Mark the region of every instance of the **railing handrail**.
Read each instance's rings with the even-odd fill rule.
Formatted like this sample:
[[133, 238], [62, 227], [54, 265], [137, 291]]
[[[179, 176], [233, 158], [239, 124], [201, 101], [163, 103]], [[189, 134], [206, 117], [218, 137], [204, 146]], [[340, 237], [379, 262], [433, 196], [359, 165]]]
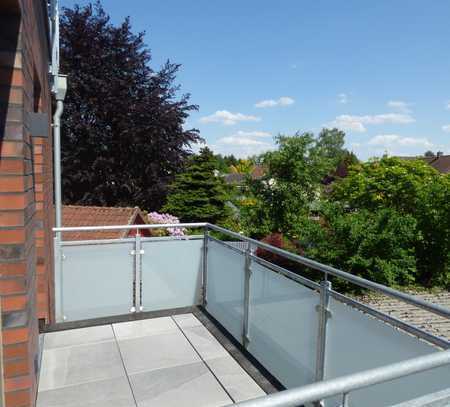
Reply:
[[394, 380], [440, 367], [450, 364], [450, 350], [445, 351], [440, 351], [427, 355], [356, 373], [299, 387], [260, 397], [250, 400], [229, 405], [229, 406], [248, 407], [294, 407], [306, 403], [324, 399], [338, 395], [347, 394], [352, 391]]
[[141, 230], [145, 229], [176, 228], [200, 228], [208, 226], [213, 226], [206, 223], [200, 222], [198, 223], [188, 223], [166, 224], [147, 224], [131, 225], [133, 224], [125, 225], [118, 225], [96, 226], [89, 226], [67, 227], [54, 227], [52, 232], [64, 232], [87, 231], [99, 231], [120, 230], [137, 229]]
[[197, 223], [159, 224], [125, 225], [91, 226], [67, 227], [53, 228], [53, 232], [89, 231], [110, 230], [149, 229], [172, 228], [204, 228], [223, 233], [233, 238], [248, 242], [258, 247], [279, 255], [315, 270], [338, 277], [353, 283], [361, 287], [371, 289], [382, 293], [393, 298], [396, 298], [446, 318], [450, 318], [450, 309], [440, 305], [429, 302], [417, 297], [365, 279], [335, 268], [273, 246], [263, 242], [247, 237], [243, 235], [213, 224], [202, 222]]

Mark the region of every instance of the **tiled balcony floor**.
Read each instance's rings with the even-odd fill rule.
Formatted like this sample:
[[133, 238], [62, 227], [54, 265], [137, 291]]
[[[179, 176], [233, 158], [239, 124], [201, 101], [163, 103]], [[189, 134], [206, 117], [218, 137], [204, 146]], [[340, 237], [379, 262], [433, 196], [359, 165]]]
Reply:
[[37, 407], [175, 407], [186, 406], [192, 407], [221, 406], [263, 395], [263, 391], [192, 313], [179, 315], [49, 333], [45, 334]]

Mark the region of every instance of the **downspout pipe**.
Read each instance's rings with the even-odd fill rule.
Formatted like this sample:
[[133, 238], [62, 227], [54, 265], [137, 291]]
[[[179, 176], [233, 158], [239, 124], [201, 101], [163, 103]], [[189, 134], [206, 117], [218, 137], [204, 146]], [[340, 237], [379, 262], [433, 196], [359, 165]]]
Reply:
[[62, 99], [57, 99], [56, 110], [53, 117], [53, 126], [54, 148], [54, 184], [55, 206], [55, 227], [62, 227], [62, 208], [61, 163], [61, 117], [63, 113], [64, 107], [64, 103]]

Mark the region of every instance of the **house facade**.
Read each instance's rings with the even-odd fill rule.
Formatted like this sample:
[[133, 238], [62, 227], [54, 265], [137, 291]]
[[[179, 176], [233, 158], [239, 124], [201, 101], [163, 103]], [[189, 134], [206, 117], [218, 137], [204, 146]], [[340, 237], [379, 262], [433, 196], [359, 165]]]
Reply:
[[5, 402], [7, 407], [19, 407], [34, 406], [36, 396], [39, 361], [38, 341], [39, 325], [53, 321], [53, 280], [52, 275], [53, 261], [51, 229], [53, 225], [52, 140], [51, 126], [52, 106], [49, 78], [50, 44], [50, 35], [47, 0], [1, 0], [0, 5], [0, 289], [3, 325], [2, 335], [3, 345]]

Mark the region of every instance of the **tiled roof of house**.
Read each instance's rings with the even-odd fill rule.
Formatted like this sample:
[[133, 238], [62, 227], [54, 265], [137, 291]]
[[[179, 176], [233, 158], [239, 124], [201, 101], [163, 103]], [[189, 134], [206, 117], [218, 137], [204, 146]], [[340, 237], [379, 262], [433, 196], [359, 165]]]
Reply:
[[254, 166], [251, 172], [251, 175], [252, 179], [258, 179], [262, 178], [265, 174], [266, 170], [264, 167], [264, 166], [258, 164]]
[[417, 159], [425, 161], [427, 163], [441, 173], [445, 174], [450, 173], [450, 155], [438, 154], [440, 155], [430, 156], [396, 156], [403, 160], [413, 160]]
[[251, 179], [256, 180], [262, 178], [265, 174], [265, 169], [262, 165], [256, 164], [252, 169], [248, 175], [246, 173], [236, 173], [226, 174], [224, 177], [225, 181], [229, 184], [235, 184], [240, 185], [244, 183], [247, 177], [249, 175]]
[[[372, 295], [360, 297], [358, 300], [378, 310], [402, 320], [433, 334], [450, 340], [450, 320], [446, 318], [439, 316], [410, 304], [379, 294], [372, 294]], [[434, 293], [422, 293], [408, 292], [426, 301], [448, 307], [450, 307], [450, 291], [442, 291]]]
[[[62, 216], [62, 223], [63, 227], [94, 226], [122, 225], [146, 223], [144, 217], [139, 208], [121, 207], [107, 207], [89, 206], [63, 205]], [[127, 236], [129, 230], [112, 230], [110, 231], [94, 231], [72, 232], [64, 232], [62, 236], [63, 240], [85, 240], [112, 239], [121, 238]]]
[[240, 184], [244, 182], [246, 177], [246, 175], [241, 173], [233, 173], [231, 174], [227, 174], [224, 176], [225, 182], [226, 182], [230, 184]]
[[442, 155], [435, 157], [435, 159], [430, 162], [430, 165], [434, 168], [441, 173], [447, 174], [450, 173], [450, 155]]

